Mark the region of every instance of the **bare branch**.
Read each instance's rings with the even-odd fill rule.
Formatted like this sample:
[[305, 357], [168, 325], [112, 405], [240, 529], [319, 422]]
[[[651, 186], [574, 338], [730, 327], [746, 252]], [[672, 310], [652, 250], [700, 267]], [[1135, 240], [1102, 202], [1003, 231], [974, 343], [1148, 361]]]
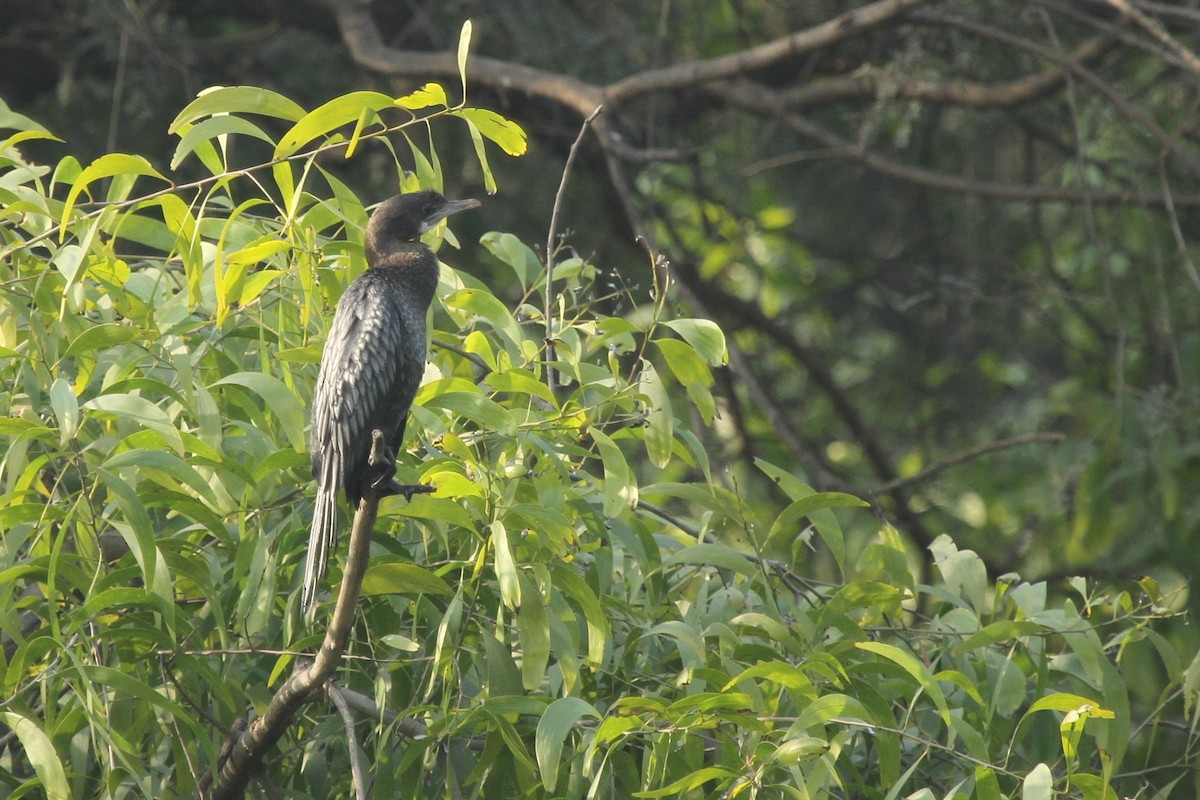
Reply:
[[934, 2], [934, 0], [882, 0], [863, 7], [853, 9], [810, 28], [790, 34], [774, 41], [721, 57], [689, 62], [633, 75], [607, 87], [604, 100], [611, 104], [622, 103], [636, 96], [658, 91], [691, 87], [744, 75], [767, 66], [778, 60], [830, 46], [901, 15], [914, 8]]
[[869, 494], [887, 493], [923, 482], [952, 467], [997, 451], [1040, 442], [1058, 443], [1067, 439], [1064, 434], [1056, 432], [1034, 432], [982, 445], [926, 467], [913, 475], [895, 479], [878, 485], [869, 490]]
[[1158, 22], [1131, 5], [1127, 0], [1107, 0], [1110, 4], [1124, 15], [1132, 20], [1171, 51], [1188, 69], [1194, 73], [1200, 74], [1200, 58], [1175, 38]]
[[[710, 90], [732, 105], [766, 116], [776, 116], [793, 130], [828, 147], [831, 157], [851, 158], [877, 172], [904, 181], [933, 188], [1012, 202], [1036, 202], [1091, 203], [1102, 205], [1162, 206], [1165, 202], [1161, 193], [1132, 189], [1123, 192], [1092, 189], [1084, 191], [1067, 188], [1034, 186], [973, 180], [898, 162], [849, 140], [795, 112], [780, 112], [783, 102], [778, 93], [742, 80], [735, 84], [714, 84]], [[1176, 206], [1200, 206], [1200, 195], [1181, 195], [1173, 198]]]
[[[902, 15], [912, 9], [938, 0], [882, 0], [841, 14], [815, 26], [762, 45], [717, 58], [693, 61], [638, 73], [603, 88], [568, 76], [491, 58], [471, 56], [471, 80], [504, 91], [516, 91], [557, 101], [586, 117], [599, 105], [617, 106], [648, 93], [684, 88], [735, 77], [768, 66], [778, 60], [829, 46]], [[386, 46], [366, 3], [329, 0], [329, 6], [355, 61], [365, 67], [388, 75], [418, 78], [435, 75], [449, 77], [458, 75], [456, 55], [450, 51], [436, 53], [402, 50]]]
[[[1066, 70], [1060, 66], [1010, 82], [991, 84], [968, 80], [949, 80], [939, 82], [900, 78], [875, 69], [804, 84], [780, 93], [780, 97], [790, 107], [805, 106], [809, 107], [856, 99], [875, 98], [883, 94], [905, 100], [914, 100], [934, 104], [966, 106], [977, 109], [1010, 108], [1041, 99], [1062, 86], [1066, 77]], [[1068, 56], [1073, 63], [1087, 63], [1101, 54], [1113, 43], [1109, 37], [1098, 36], [1088, 39]]]
[[[395, 49], [385, 44], [366, 3], [329, 0], [329, 5], [354, 60], [366, 68], [394, 76], [420, 78], [432, 76], [453, 77], [458, 75], [456, 53], [449, 51], [437, 53]], [[574, 78], [518, 64], [480, 56], [471, 56], [471, 81], [502, 90], [520, 92], [553, 100], [586, 116], [603, 103], [602, 92], [598, 87]]]
[[366, 800], [365, 772], [362, 765], [362, 753], [354, 729], [354, 719], [350, 712], [350, 708], [341, 688], [330, 681], [326, 684], [328, 697], [337, 709], [342, 719], [346, 735], [351, 766], [352, 782], [354, 787], [356, 800]]
[[912, 18], [923, 23], [953, 28], [998, 42], [1012, 48], [1026, 51], [1067, 70], [1073, 76], [1099, 93], [1122, 115], [1145, 131], [1161, 146], [1185, 164], [1192, 173], [1200, 175], [1200, 158], [1185, 148], [1181, 140], [1165, 131], [1149, 114], [1129, 101], [1126, 97], [1092, 71], [1077, 63], [1067, 56], [1029, 40], [1000, 29], [966, 18], [929, 12], [916, 12]]
[[[554, 360], [554, 335], [552, 322], [554, 306], [553, 287], [554, 262], [558, 220], [570, 172], [585, 135], [592, 123], [603, 110], [603, 106], [597, 106], [584, 121], [577, 136], [570, 149], [555, 197], [548, 230], [545, 254], [546, 262], [546, 275], [544, 305], [545, 341], [548, 360]], [[553, 392], [555, 388], [555, 370], [547, 365], [546, 372], [546, 379], [549, 390]]]
[[[311, 665], [299, 667], [272, 698], [265, 712], [253, 721], [246, 730], [236, 737], [228, 757], [222, 764], [212, 799], [223, 800], [241, 797], [249, 780], [260, 767], [266, 754], [282, 738], [298, 708], [319, 696], [319, 689], [332, 677], [346, 648], [357, 609], [359, 595], [368, 560], [372, 531], [378, 514], [379, 490], [368, 486], [356, 512], [350, 536], [349, 550], [336, 606], [322, 645]], [[385, 446], [382, 435], [377, 430], [372, 449], [372, 458], [382, 457]]]

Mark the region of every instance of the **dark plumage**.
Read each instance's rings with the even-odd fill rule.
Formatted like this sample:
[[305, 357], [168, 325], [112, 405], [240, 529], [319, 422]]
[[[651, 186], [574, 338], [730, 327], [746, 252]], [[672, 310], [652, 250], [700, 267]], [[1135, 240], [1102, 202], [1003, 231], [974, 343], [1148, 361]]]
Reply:
[[[318, 483], [302, 595], [302, 610], [308, 610], [337, 538], [336, 497], [341, 488], [354, 509], [369, 486], [381, 487], [384, 493], [412, 493], [414, 487], [397, 486], [394, 481], [394, 454], [401, 446], [408, 412], [423, 375], [427, 344], [426, 314], [437, 285], [439, 270], [436, 256], [418, 237], [446, 216], [481, 205], [475, 200], [449, 201], [436, 191], [428, 190], [391, 197], [372, 213], [366, 231], [365, 249], [368, 269], [348, 287], [338, 304], [324, 349], [313, 401], [310, 445], [312, 472]], [[382, 467], [368, 463], [374, 430], [379, 430], [389, 446], [389, 464]]]

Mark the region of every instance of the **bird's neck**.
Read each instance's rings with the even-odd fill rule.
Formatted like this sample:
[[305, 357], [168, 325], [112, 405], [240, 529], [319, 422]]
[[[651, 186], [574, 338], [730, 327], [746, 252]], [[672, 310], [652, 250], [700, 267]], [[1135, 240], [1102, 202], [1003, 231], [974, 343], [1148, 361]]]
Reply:
[[391, 247], [382, 254], [367, 249], [368, 263], [372, 269], [381, 270], [390, 274], [407, 286], [411, 291], [410, 297], [423, 307], [428, 305], [436, 290], [439, 274], [438, 260], [432, 250], [420, 242], [393, 242]]

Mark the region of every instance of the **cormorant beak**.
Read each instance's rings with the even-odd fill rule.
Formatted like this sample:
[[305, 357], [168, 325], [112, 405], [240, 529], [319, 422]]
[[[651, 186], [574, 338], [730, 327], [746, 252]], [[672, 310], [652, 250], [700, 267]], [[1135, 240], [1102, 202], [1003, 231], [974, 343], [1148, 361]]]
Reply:
[[449, 200], [440, 208], [425, 217], [421, 224], [420, 229], [422, 233], [428, 232], [442, 220], [451, 215], [463, 211], [478, 208], [482, 205], [477, 199]]

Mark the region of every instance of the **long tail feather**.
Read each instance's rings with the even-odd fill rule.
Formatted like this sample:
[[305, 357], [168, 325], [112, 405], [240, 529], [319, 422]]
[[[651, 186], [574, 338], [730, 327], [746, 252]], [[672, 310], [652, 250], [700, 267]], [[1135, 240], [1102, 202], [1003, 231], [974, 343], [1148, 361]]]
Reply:
[[337, 496], [340, 488], [337, 484], [335, 458], [326, 458], [322, 466], [322, 473], [318, 479], [318, 487], [312, 519], [301, 601], [301, 612], [307, 614], [313, 602], [319, 583], [326, 573], [328, 560], [336, 544], [337, 536]]

